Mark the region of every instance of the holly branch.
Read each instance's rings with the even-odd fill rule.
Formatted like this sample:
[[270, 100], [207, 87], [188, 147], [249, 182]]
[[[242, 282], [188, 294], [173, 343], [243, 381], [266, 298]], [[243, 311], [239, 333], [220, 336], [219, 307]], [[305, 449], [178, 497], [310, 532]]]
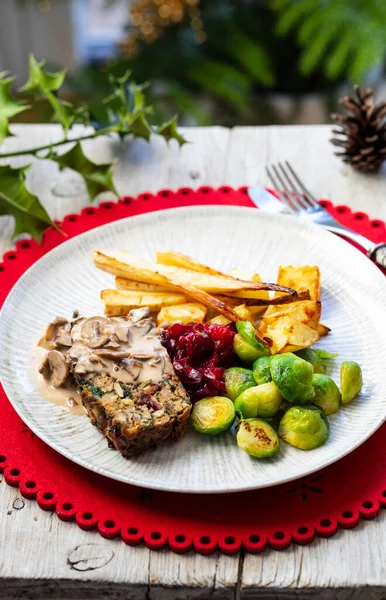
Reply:
[[[90, 160], [84, 153], [81, 142], [102, 136], [116, 133], [123, 141], [128, 135], [132, 138], [139, 137], [149, 140], [152, 134], [160, 135], [167, 140], [175, 139], [180, 146], [186, 142], [183, 136], [178, 133], [176, 117], [165, 123], [158, 125], [150, 124], [148, 117], [152, 112], [152, 108], [146, 103], [145, 92], [146, 84], [138, 85], [130, 80], [130, 71], [121, 77], [110, 76], [111, 93], [98, 104], [77, 106], [60, 98], [58, 93], [65, 80], [66, 71], [62, 70], [52, 73], [44, 69], [45, 61], [37, 62], [34, 56], [30, 56], [28, 81], [18, 90], [31, 99], [31, 103], [35, 103], [43, 99], [48, 102], [52, 110], [52, 121], [61, 124], [63, 131], [63, 138], [56, 142], [11, 152], [1, 152], [1, 143], [12, 135], [9, 129], [9, 120], [32, 106], [23, 98], [15, 98], [11, 88], [14, 77], [9, 76], [7, 72], [0, 72], [0, 215], [12, 215], [15, 220], [14, 236], [27, 232], [39, 241], [45, 228], [53, 223], [38, 198], [29, 191], [26, 184], [26, 176], [34, 160], [47, 159], [57, 162], [60, 169], [67, 168], [78, 172], [84, 179], [91, 202], [100, 192], [109, 191], [117, 195], [113, 180], [113, 163], [97, 164]], [[31, 155], [31, 164], [22, 168], [12, 168], [7, 163], [7, 159]], [[92, 128], [91, 132], [74, 138], [68, 139], [68, 133], [75, 124], [81, 124]], [[71, 149], [62, 155], [55, 150], [62, 145], [72, 143]]]

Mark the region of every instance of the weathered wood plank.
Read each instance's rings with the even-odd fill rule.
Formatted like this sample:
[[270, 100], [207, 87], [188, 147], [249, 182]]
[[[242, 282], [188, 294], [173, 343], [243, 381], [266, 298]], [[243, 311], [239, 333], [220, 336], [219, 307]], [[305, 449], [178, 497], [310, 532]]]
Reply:
[[[293, 590], [302, 598], [301, 591], [311, 594], [310, 590], [318, 591], [318, 598], [351, 598], [350, 594], [355, 598], [384, 598], [386, 594], [386, 564], [383, 558], [386, 552], [386, 514], [382, 513], [375, 521], [361, 521], [355, 531], [341, 530], [332, 539], [318, 539], [308, 546], [294, 546], [283, 552], [266, 551], [260, 555], [246, 555], [243, 567], [242, 580], [242, 597], [249, 600], [260, 598], [255, 589], [259, 584], [266, 588], [266, 598], [275, 598], [278, 591]], [[333, 597], [331, 590], [338, 595]], [[284, 594], [283, 598], [292, 597]], [[362, 597], [358, 591], [363, 591]]]
[[[152, 600], [175, 597], [165, 595], [164, 586], [170, 586], [178, 598], [233, 598], [237, 579], [239, 558], [216, 555], [205, 557], [192, 553], [180, 556], [168, 551], [151, 552], [144, 546], [134, 548], [127, 546], [118, 540], [105, 540], [95, 532], [83, 532], [75, 524], [60, 521], [54, 513], [42, 511], [35, 502], [23, 499], [17, 489], [8, 487], [3, 480], [0, 484], [0, 530], [7, 533], [1, 536], [0, 549], [0, 587], [4, 585], [8, 595], [1, 594], [2, 600], [18, 598], [27, 590], [30, 598], [54, 599], [65, 598], [86, 598], [88, 593], [92, 590], [92, 597], [104, 599], [108, 593], [111, 598], [130, 598]], [[48, 580], [56, 583], [45, 589], [44, 582]], [[70, 595], [77, 591], [79, 596]], [[70, 581], [77, 582], [75, 587]]]

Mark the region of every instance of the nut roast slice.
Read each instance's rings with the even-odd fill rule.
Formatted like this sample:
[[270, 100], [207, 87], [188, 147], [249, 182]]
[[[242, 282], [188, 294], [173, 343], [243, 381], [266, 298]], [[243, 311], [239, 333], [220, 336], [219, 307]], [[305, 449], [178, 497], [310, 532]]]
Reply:
[[[125, 317], [102, 317], [80, 318], [70, 323], [61, 317], [49, 325], [41, 343], [48, 351], [41, 368], [41, 373], [50, 383], [57, 382], [61, 385], [75, 386], [80, 393], [83, 405], [91, 421], [107, 438], [110, 446], [120, 451], [124, 457], [137, 455], [155, 447], [159, 443], [169, 438], [178, 439], [184, 435], [191, 408], [191, 403], [188, 395], [174, 371], [168, 354], [161, 344], [158, 330], [152, 319], [148, 317], [148, 309], [136, 309]], [[67, 368], [69, 378], [63, 383], [64, 364]]]

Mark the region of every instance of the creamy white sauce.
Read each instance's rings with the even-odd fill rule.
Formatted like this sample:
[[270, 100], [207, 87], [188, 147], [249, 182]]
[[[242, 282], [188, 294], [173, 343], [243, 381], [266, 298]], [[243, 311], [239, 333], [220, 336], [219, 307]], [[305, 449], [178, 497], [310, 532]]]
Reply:
[[[115, 335], [118, 339], [118, 347], [110, 350], [107, 343], [103, 347], [91, 348], [82, 333], [84, 322], [80, 322], [74, 326], [71, 332], [74, 343], [68, 354], [75, 361], [74, 374], [80, 374], [95, 373], [106, 374], [124, 383], [143, 383], [150, 380], [157, 384], [162, 378], [164, 373], [171, 370], [170, 362], [166, 351], [161, 344], [158, 331], [155, 327], [151, 319], [145, 318], [138, 322], [127, 321], [120, 317], [111, 317], [103, 330], [107, 337]], [[114, 353], [120, 354], [113, 358]], [[112, 357], [108, 356], [112, 351]]]
[[[158, 329], [142, 310], [132, 311], [128, 317], [96, 317], [78, 319], [71, 329], [72, 347], [60, 348], [75, 375], [86, 376], [95, 373], [110, 376], [125, 384], [138, 384], [150, 381], [156, 383], [162, 379], [164, 374], [172, 371], [172, 366], [166, 350], [161, 344]], [[53, 387], [38, 370], [48, 352], [50, 341], [43, 347], [35, 345], [32, 352], [32, 373], [38, 390], [44, 397], [74, 414], [86, 414], [82, 404], [80, 395], [68, 380], [60, 387]]]
[[68, 385], [64, 387], [56, 388], [50, 385], [46, 379], [40, 374], [38, 370], [47, 352], [44, 348], [40, 347], [35, 343], [31, 349], [30, 373], [31, 378], [34, 382], [39, 393], [47, 400], [62, 407], [69, 412], [75, 415], [86, 415], [86, 412], [82, 404], [81, 397], [75, 387]]

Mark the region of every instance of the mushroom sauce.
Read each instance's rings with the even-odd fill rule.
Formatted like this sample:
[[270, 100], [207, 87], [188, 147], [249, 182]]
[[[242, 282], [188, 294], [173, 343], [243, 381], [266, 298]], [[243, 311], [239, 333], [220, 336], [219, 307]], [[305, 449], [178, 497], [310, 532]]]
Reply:
[[[88, 318], [79, 318], [71, 322], [60, 316], [49, 324], [34, 353], [34, 370], [39, 372], [37, 386], [42, 395], [51, 401], [62, 406], [74, 414], [86, 414], [74, 382], [73, 374], [85, 377], [96, 373], [108, 375], [116, 379], [118, 388], [120, 382], [127, 384], [138, 384], [150, 381], [154, 383], [160, 382], [165, 373], [171, 373], [172, 367], [167, 353], [160, 341], [159, 332], [149, 314], [149, 309], [139, 309], [131, 311], [127, 317], [110, 317], [96, 316]], [[40, 364], [37, 370], [36, 363]]]
[[31, 374], [31, 378], [35, 381], [37, 390], [46, 399], [62, 407], [69, 412], [76, 415], [86, 415], [86, 411], [83, 407], [80, 394], [73, 383], [69, 381], [66, 385], [56, 388], [51, 385], [47, 379], [39, 372], [39, 368], [48, 351], [35, 343], [32, 349]]

